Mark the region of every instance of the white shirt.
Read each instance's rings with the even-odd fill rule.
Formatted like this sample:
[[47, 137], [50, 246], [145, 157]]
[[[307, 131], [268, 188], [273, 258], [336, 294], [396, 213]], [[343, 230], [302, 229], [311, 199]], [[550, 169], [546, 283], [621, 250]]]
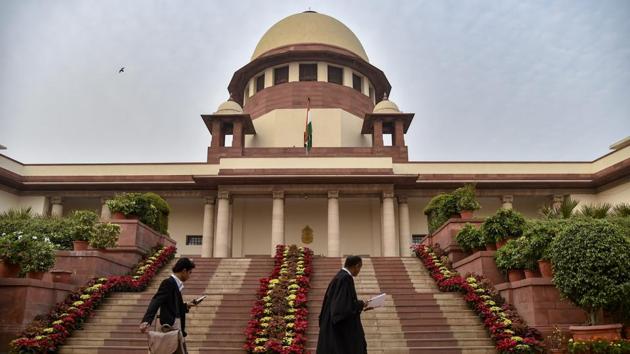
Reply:
[[353, 276], [351, 272], [347, 269], [344, 267], [341, 269], [345, 271], [350, 275]]
[[182, 291], [184, 287], [184, 283], [174, 274], [171, 274], [171, 278], [172, 276], [175, 280], [177, 285], [180, 292]]

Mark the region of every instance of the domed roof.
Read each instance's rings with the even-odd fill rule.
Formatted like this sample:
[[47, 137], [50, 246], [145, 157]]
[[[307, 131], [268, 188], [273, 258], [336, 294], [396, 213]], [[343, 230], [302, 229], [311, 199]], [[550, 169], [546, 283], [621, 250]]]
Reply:
[[241, 114], [243, 114], [243, 109], [237, 102], [230, 100], [229, 100], [225, 102], [221, 104], [220, 104], [217, 110], [214, 114], [217, 115]]
[[279, 47], [296, 44], [327, 44], [345, 49], [368, 61], [368, 57], [361, 43], [356, 36], [349, 28], [339, 21], [329, 16], [312, 11], [306, 11], [306, 12], [295, 14], [285, 18], [275, 24], [266, 32], [258, 43], [251, 58], [253, 60], [268, 51]]
[[376, 105], [373, 110], [373, 113], [401, 113], [401, 112], [398, 107], [395, 103], [385, 98]]

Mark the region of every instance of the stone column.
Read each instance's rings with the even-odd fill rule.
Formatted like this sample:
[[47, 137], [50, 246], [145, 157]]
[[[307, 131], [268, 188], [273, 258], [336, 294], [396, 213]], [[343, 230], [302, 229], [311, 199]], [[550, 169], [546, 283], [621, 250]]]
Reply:
[[394, 140], [392, 145], [399, 147], [403, 147], [405, 146], [404, 137], [404, 122], [399, 119], [394, 122]]
[[329, 191], [328, 194], [328, 257], [340, 257], [340, 236], [339, 213], [339, 206], [338, 202], [339, 192], [337, 191]]
[[233, 122], [233, 126], [232, 135], [233, 135], [232, 146], [234, 148], [242, 148], [244, 144], [243, 125], [242, 121], [238, 120]]
[[213, 250], [214, 236], [214, 213], [215, 197], [206, 197], [204, 207], [203, 225], [202, 238], [202, 247], [201, 256], [205, 258], [212, 257]]
[[223, 133], [222, 122], [218, 120], [214, 120], [212, 123], [212, 133], [211, 148], [217, 148], [225, 146], [224, 142], [224, 138], [225, 138]]
[[398, 199], [399, 223], [399, 228], [400, 256], [408, 256], [412, 253], [409, 248], [412, 242], [412, 238], [410, 228], [410, 224], [408, 202], [406, 196], [399, 196]]
[[501, 198], [502, 204], [502, 208], [507, 209], [513, 209], [513, 195], [503, 195]]
[[383, 122], [379, 119], [378, 119], [374, 121], [373, 126], [373, 137], [372, 141], [373, 147], [377, 147], [379, 148], [384, 146], [383, 139]]
[[552, 200], [552, 207], [557, 210], [558, 209], [560, 208], [564, 200], [564, 196], [562, 195], [553, 195]]
[[51, 216], [54, 217], [62, 217], [63, 215], [63, 210], [62, 197], [56, 196], [50, 198], [51, 206]]
[[395, 220], [394, 201], [394, 192], [383, 192], [383, 201], [382, 205], [383, 211], [383, 256], [387, 257], [391, 257], [398, 256], [398, 252], [396, 249]]
[[101, 212], [100, 219], [104, 221], [112, 219], [111, 218], [111, 212], [108, 207], [106, 203], [106, 201], [110, 199], [111, 198], [106, 197], [102, 197], [100, 200], [101, 204]]
[[285, 241], [284, 236], [284, 191], [274, 191], [272, 196], [273, 200], [272, 211], [272, 219], [271, 242], [271, 256], [273, 257], [276, 252], [276, 246], [279, 244], [284, 244]]
[[230, 239], [229, 234], [229, 216], [230, 211], [229, 192], [223, 191], [218, 193], [218, 201], [216, 237], [215, 239], [214, 256], [224, 258], [229, 257], [229, 243]]

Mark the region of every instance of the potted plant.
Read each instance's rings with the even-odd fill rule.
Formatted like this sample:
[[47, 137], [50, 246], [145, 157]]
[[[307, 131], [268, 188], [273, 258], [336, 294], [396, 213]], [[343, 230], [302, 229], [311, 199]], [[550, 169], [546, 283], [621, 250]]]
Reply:
[[498, 269], [507, 274], [509, 282], [515, 282], [524, 278], [523, 270], [525, 266], [525, 262], [521, 252], [522, 247], [520, 239], [510, 239], [506, 244], [506, 245], [497, 250], [495, 257], [495, 261]]
[[466, 223], [456, 236], [456, 240], [457, 242], [464, 252], [473, 252], [484, 247], [481, 231], [472, 225], [468, 223]]
[[561, 354], [565, 352], [564, 348], [567, 341], [566, 337], [558, 326], [559, 325], [554, 325], [552, 333], [547, 337], [547, 341], [549, 344], [549, 353]]
[[574, 339], [586, 339], [598, 337], [612, 340], [620, 337], [621, 324], [605, 325], [597, 325], [597, 314], [602, 308], [613, 307], [621, 303], [624, 297], [628, 295], [628, 280], [630, 276], [630, 241], [617, 225], [613, 224], [608, 221], [588, 218], [573, 220], [563, 227], [558, 235], [551, 243], [551, 255], [554, 266], [554, 275], [553, 282], [563, 296], [588, 313], [590, 326], [574, 326], [570, 327]]
[[[136, 219], [148, 226], [159, 232], [166, 231], [161, 229], [158, 219], [163, 215], [155, 204], [157, 203], [163, 211], [169, 207], [162, 198], [152, 193], [123, 193], [116, 196], [106, 202], [107, 205], [111, 212], [114, 219], [118, 218], [122, 215], [127, 219]], [[167, 228], [167, 221], [159, 220]], [[158, 202], [158, 197], [163, 203]]]
[[479, 229], [481, 233], [481, 243], [485, 245], [485, 249], [488, 251], [495, 251], [497, 250], [496, 246], [496, 242], [493, 236], [487, 233], [483, 223]]
[[465, 184], [464, 186], [457, 189], [453, 192], [453, 194], [457, 202], [457, 207], [459, 210], [460, 217], [463, 219], [472, 219], [474, 211], [480, 209], [480, 204], [476, 199], [475, 192], [475, 188], [473, 184]]
[[521, 237], [525, 223], [525, 220], [521, 214], [511, 209], [500, 208], [496, 214], [487, 218], [486, 219], [483, 224], [484, 231], [488, 239], [494, 239], [496, 243], [497, 249], [501, 248], [505, 243], [507, 239]]
[[545, 220], [531, 220], [526, 223], [523, 234], [527, 241], [523, 250], [523, 254], [526, 260], [526, 276], [537, 277], [539, 274], [543, 277], [551, 278], [551, 264], [549, 260], [549, 254], [548, 250], [551, 242], [556, 236], [560, 229], [561, 221], [554, 219], [549, 219]]
[[88, 210], [78, 210], [73, 212], [71, 216], [70, 215], [71, 224], [70, 228], [73, 241], [73, 246], [75, 251], [82, 251], [87, 250], [88, 241], [92, 237], [94, 230], [94, 226], [97, 222], [99, 217], [95, 212]]
[[111, 248], [115, 247], [120, 233], [120, 226], [115, 224], [107, 223], [100, 223], [95, 225], [92, 235], [89, 241], [89, 245], [94, 248], [100, 249]]
[[0, 237], [0, 277], [5, 278], [11, 278], [18, 277], [20, 273], [20, 253], [19, 246], [17, 243], [18, 238], [22, 238], [22, 232], [18, 231], [18, 232], [3, 233]]
[[41, 280], [44, 274], [54, 266], [56, 251], [53, 244], [48, 240], [43, 240], [36, 236], [31, 236], [29, 241], [27, 236], [27, 243], [28, 251], [24, 256], [21, 262], [24, 272], [26, 272], [28, 277]]
[[459, 210], [457, 204], [457, 199], [452, 194], [446, 193], [442, 193], [431, 199], [431, 200], [424, 210], [424, 214], [427, 215], [428, 220], [429, 232], [432, 233], [443, 225], [447, 221], [451, 218], [459, 215]]

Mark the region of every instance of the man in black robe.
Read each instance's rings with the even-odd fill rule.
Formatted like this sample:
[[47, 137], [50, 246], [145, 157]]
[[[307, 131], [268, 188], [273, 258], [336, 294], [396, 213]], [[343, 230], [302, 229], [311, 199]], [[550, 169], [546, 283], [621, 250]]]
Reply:
[[365, 302], [357, 298], [353, 277], [358, 275], [362, 266], [362, 259], [358, 256], [350, 256], [345, 260], [344, 267], [334, 276], [327, 289], [319, 318], [319, 335], [317, 347], [317, 354], [367, 354], [367, 345], [360, 317], [362, 311], [370, 310]]

